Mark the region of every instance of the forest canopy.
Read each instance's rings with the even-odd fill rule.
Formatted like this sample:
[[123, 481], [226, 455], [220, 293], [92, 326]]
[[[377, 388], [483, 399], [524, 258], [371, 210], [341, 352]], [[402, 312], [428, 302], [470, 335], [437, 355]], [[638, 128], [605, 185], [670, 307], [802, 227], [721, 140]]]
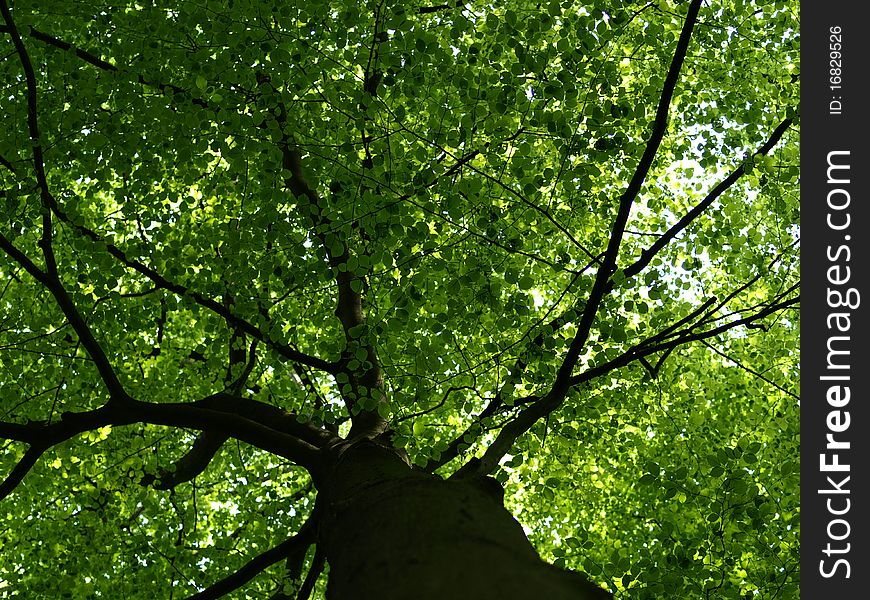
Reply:
[[[506, 2], [171, 0], [0, 0], [0, 598], [446, 598], [511, 573], [528, 582], [620, 598], [796, 598], [799, 580], [799, 3], [774, 1]], [[521, 568], [472, 544], [473, 530], [524, 556]], [[467, 506], [471, 530], [447, 526]]]

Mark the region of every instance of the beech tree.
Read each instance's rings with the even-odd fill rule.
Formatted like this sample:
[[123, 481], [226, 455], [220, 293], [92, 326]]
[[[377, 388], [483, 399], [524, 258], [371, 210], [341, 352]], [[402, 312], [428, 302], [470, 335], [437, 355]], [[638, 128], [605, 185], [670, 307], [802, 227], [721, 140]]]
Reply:
[[795, 598], [798, 584], [798, 2], [667, 0], [640, 1], [370, 2], [1, 0], [0, 161], [0, 598], [251, 598], [406, 599]]

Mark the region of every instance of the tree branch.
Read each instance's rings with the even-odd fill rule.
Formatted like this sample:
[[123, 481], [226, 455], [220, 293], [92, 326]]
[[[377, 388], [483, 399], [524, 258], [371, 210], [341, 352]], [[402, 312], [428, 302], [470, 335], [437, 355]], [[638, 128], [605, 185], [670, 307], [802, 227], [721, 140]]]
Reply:
[[[123, 403], [110, 403], [90, 411], [64, 413], [57, 423], [33, 422], [24, 425], [0, 420], [0, 438], [10, 439], [30, 444], [31, 448], [24, 459], [13, 471], [3, 488], [6, 494], [10, 493], [23, 475], [46, 450], [85, 432], [108, 426], [124, 426], [138, 423], [195, 429], [237, 439], [248, 444], [292, 461], [305, 468], [314, 476], [319, 476], [323, 462], [321, 450], [337, 438], [328, 432], [305, 423], [300, 423], [292, 413], [251, 400], [238, 399], [219, 394], [193, 403], [147, 403], [130, 398]], [[238, 405], [229, 407], [230, 399]]]
[[454, 8], [458, 8], [464, 6], [464, 2], [461, 0], [457, 0], [452, 4], [442, 4], [438, 5], [422, 6], [418, 8], [419, 14], [429, 14], [445, 10], [449, 10]]
[[296, 597], [296, 600], [308, 600], [311, 594], [314, 590], [315, 585], [325, 566], [326, 560], [325, 553], [319, 543], [315, 549], [315, 553], [309, 570]]
[[657, 335], [650, 338], [631, 348], [619, 357], [590, 369], [572, 377], [571, 382], [572, 387], [599, 377], [616, 369], [627, 365], [637, 359], [661, 352], [670, 352], [674, 349], [692, 342], [705, 340], [742, 326], [750, 326], [756, 322], [774, 313], [799, 304], [799, 297], [793, 297], [767, 306], [756, 313], [743, 318], [730, 321], [708, 330], [696, 331], [694, 327], [690, 327], [681, 332], [679, 336], [672, 340], [656, 343]]
[[97, 368], [98, 372], [114, 401], [123, 401], [128, 398], [108, 358], [84, 319], [56, 275], [44, 272], [2, 234], [0, 234], [0, 248], [23, 268], [29, 274], [40, 283], [51, 293], [65, 317], [72, 327]]
[[521, 413], [504, 427], [476, 465], [470, 463], [460, 469], [459, 474], [471, 472], [478, 474], [490, 473], [519, 436], [529, 430], [536, 421], [544, 417], [560, 406], [570, 389], [573, 370], [587, 340], [600, 305], [604, 297], [612, 287], [610, 278], [616, 267], [618, 253], [632, 206], [651, 167], [666, 132], [671, 101], [688, 48], [702, 0], [692, 0], [664, 83], [651, 133], [644, 152], [625, 190], [620, 198], [618, 210], [602, 263], [599, 267], [576, 332], [549, 392]]
[[[677, 337], [667, 342], [653, 343], [657, 336], [650, 338], [631, 348], [617, 358], [589, 369], [571, 378], [569, 385], [573, 387], [595, 379], [642, 358], [661, 352], [669, 353], [678, 347], [697, 341], [703, 341], [739, 327], [750, 327], [758, 321], [774, 313], [799, 304], [799, 297], [794, 297], [772, 304], [749, 316], [727, 322], [711, 329], [700, 331], [694, 331], [694, 326], [688, 328]], [[455, 472], [454, 477], [461, 477], [479, 474], [484, 475], [492, 472], [500, 459], [508, 452], [516, 439], [531, 428], [533, 424], [553, 411], [557, 406], [552, 408], [539, 400], [520, 413], [516, 419], [506, 424], [493, 443], [480, 460], [471, 461]]]
[[330, 432], [315, 426], [307, 421], [300, 421], [297, 414], [269, 404], [252, 399], [226, 393], [218, 393], [198, 401], [194, 404], [251, 419], [258, 422], [304, 441], [316, 447], [326, 447], [341, 440]]
[[[45, 203], [59, 219], [85, 237], [96, 243], [104, 244], [108, 253], [127, 267], [141, 274], [158, 286], [180, 296], [187, 296], [201, 306], [217, 314], [245, 333], [267, 344], [283, 357], [329, 373], [336, 373], [340, 365], [301, 352], [292, 345], [275, 342], [259, 329], [244, 319], [234, 314], [219, 303], [182, 285], [169, 280], [150, 267], [139, 261], [129, 257], [118, 246], [104, 239], [95, 231], [73, 222], [62, 209], [54, 197], [43, 193]], [[139, 83], [165, 91], [183, 95], [195, 105], [205, 108], [213, 109], [206, 102], [193, 97], [185, 90], [176, 86], [151, 81], [141, 75], [137, 78]], [[30, 33], [32, 37], [59, 49], [69, 51], [74, 46], [46, 33], [31, 28]], [[91, 54], [76, 48], [75, 55], [101, 70], [116, 72], [119, 68]]]
[[18, 175], [17, 171], [12, 163], [1, 154], [0, 155], [0, 165], [8, 169], [13, 175]]
[[293, 554], [302, 553], [315, 541], [315, 510], [296, 535], [289, 538], [280, 544], [260, 554], [252, 559], [240, 569], [202, 591], [189, 597], [188, 600], [215, 600], [241, 587], [269, 567]]
[[[572, 319], [576, 316], [574, 309], [565, 311], [548, 322], [531, 341], [516, 360], [511, 370], [511, 374], [487, 405], [465, 430], [449, 444], [447, 448], [442, 452], [437, 460], [429, 460], [423, 470], [432, 472], [451, 461], [459, 455], [459, 447], [467, 443], [468, 436], [474, 434], [475, 430], [479, 430], [484, 420], [496, 414], [503, 405], [508, 386], [513, 386], [528, 365], [526, 355], [535, 349], [541, 347], [547, 337], [545, 333], [553, 335]], [[558, 305], [580, 276], [578, 272], [573, 278], [550, 311]]]
[[[256, 349], [257, 339], [253, 340], [248, 352], [246, 352], [246, 335], [242, 328], [236, 323], [227, 320], [227, 326], [231, 332], [228, 342], [228, 348], [227, 367], [224, 379], [226, 389], [235, 394], [241, 392], [256, 363]], [[223, 305], [229, 314], [231, 311], [231, 307], [235, 302], [228, 289], [224, 295]]]
[[672, 348], [665, 351], [659, 358], [655, 365], [653, 365], [647, 360], [645, 356], [640, 356], [638, 360], [646, 368], [652, 379], [656, 379], [664, 362], [674, 349]]
[[666, 132], [670, 104], [688, 48], [693, 28], [698, 16], [701, 0], [692, 0], [664, 83], [652, 129], [652, 133], [642, 156], [626, 189], [620, 198], [617, 216], [613, 225], [603, 261], [596, 274], [595, 282], [587, 300], [578, 326], [578, 330], [568, 350], [561, 366], [550, 394], [542, 402], [558, 404], [567, 392], [566, 385], [587, 339], [600, 304], [610, 287], [610, 278], [616, 267], [618, 253], [632, 206], [650, 169]]
[[718, 355], [733, 363], [739, 368], [747, 372], [775, 388], [797, 400], [799, 400], [799, 396], [771, 380], [758, 371], [745, 365], [736, 359], [730, 356], [717, 348], [712, 344], [705, 340], [701, 340], [701, 343]]
[[[319, 194], [309, 184], [304, 176], [300, 151], [286, 134], [280, 144], [283, 160], [283, 169], [289, 174], [284, 181], [285, 187], [297, 198], [307, 202], [315, 236], [320, 242], [326, 254], [329, 265], [335, 271], [338, 291], [335, 314], [339, 320], [345, 333], [346, 349], [341, 362], [340, 372], [346, 376], [351, 387], [350, 393], [343, 392], [342, 396], [353, 420], [350, 436], [375, 437], [386, 430], [387, 422], [377, 411], [378, 406], [383, 403], [384, 380], [379, 360], [373, 344], [364, 338], [365, 317], [361, 293], [366, 284], [364, 277], [346, 267], [352, 251], [347, 240], [327, 232], [333, 224], [324, 211]], [[283, 104], [275, 116], [280, 125], [285, 123], [287, 111]], [[365, 357], [357, 357], [348, 351], [358, 347], [365, 353]], [[358, 368], [349, 368], [353, 360], [361, 364]], [[367, 398], [372, 402], [370, 406], [363, 401]]]
[[[688, 212], [676, 223], [663, 234], [648, 248], [643, 251], [639, 259], [623, 271], [627, 278], [637, 275], [648, 265], [656, 254], [669, 243], [682, 231], [705, 211], [719, 197], [743, 176], [746, 171], [745, 163], [743, 163], [712, 189], [705, 198]], [[781, 122], [768, 139], [752, 156], [766, 155], [778, 143], [782, 136], [792, 123], [792, 119], [786, 119]]]
[[171, 281], [143, 263], [128, 257], [125, 252], [112, 243], [105, 240], [96, 232], [84, 226], [73, 223], [57, 203], [53, 202], [51, 206], [52, 211], [65, 223], [93, 242], [103, 244], [109, 254], [131, 269], [146, 277], [159, 288], [165, 289], [179, 296], [185, 296], [191, 299], [197, 304], [215, 313], [239, 329], [273, 348], [277, 353], [287, 359], [330, 373], [338, 372], [338, 364], [303, 353], [290, 344], [284, 344], [276, 342], [267, 336], [263, 331], [246, 320], [230, 311], [220, 303], [180, 284]]
[[[521, 202], [547, 219], [559, 231], [564, 235], [594, 263], [600, 260], [575, 238], [571, 232], [546, 210], [531, 200], [523, 193], [506, 184], [499, 178], [476, 167], [470, 163], [467, 168], [496, 185]], [[418, 189], [425, 189], [431, 187], [479, 154], [479, 150], [472, 151], [459, 158], [454, 152], [437, 144], [403, 125], [400, 125], [401, 129], [428, 145], [435, 147], [447, 156], [451, 157], [455, 162], [453, 168]], [[401, 200], [409, 200], [414, 193], [400, 195]], [[523, 132], [522, 127], [517, 133]], [[489, 143], [484, 146], [488, 147]]]
[[173, 471], [161, 470], [157, 476], [147, 474], [142, 481], [142, 485], [153, 485], [154, 489], [165, 490], [172, 489], [181, 484], [192, 480], [204, 471], [229, 437], [225, 434], [212, 431], [204, 431], [199, 435], [190, 449], [184, 456], [175, 463]]
[[0, 501], [6, 498], [23, 480], [26, 475], [30, 470], [34, 466], [45, 450], [45, 448], [37, 445], [32, 445], [26, 452], [9, 474], [0, 485]]
[[[58, 49], [67, 52], [71, 50], [79, 58], [99, 69], [110, 72], [119, 72], [118, 67], [88, 52], [49, 34], [30, 27], [29, 32], [31, 37]], [[155, 88], [165, 93], [184, 95], [194, 104], [204, 108], [209, 108], [208, 103], [201, 99], [195, 98], [186, 90], [174, 85], [151, 81], [142, 75], [138, 75], [136, 81], [143, 85]]]
[[[41, 137], [38, 122], [38, 95], [35, 72], [26, 47], [14, 22], [8, 5], [7, 0], [0, 0], [0, 11], [6, 24], [6, 31], [10, 36], [25, 75], [27, 106], [27, 122], [31, 143], [32, 160], [37, 181], [41, 194], [44, 209], [47, 208], [50, 192], [46, 176]], [[43, 209], [42, 219], [43, 223], [43, 234], [39, 244], [43, 252], [46, 263], [46, 269], [49, 273], [56, 274], [56, 267], [52, 244], [52, 235], [51, 212]]]

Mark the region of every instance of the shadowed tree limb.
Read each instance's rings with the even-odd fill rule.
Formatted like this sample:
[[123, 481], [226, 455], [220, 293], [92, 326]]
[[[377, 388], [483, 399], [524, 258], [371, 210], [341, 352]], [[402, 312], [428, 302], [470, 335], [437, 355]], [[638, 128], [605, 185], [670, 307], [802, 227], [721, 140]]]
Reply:
[[649, 373], [652, 379], [656, 379], [662, 366], [667, 358], [672, 352], [674, 348], [669, 348], [660, 356], [655, 365], [652, 365], [645, 356], [639, 357], [639, 361]]
[[18, 175], [17, 171], [12, 163], [1, 154], [0, 155], [0, 165], [6, 168], [15, 175]]
[[[520, 379], [527, 366], [526, 355], [535, 348], [540, 348], [549, 335], [553, 335], [565, 325], [576, 314], [572, 308], [550, 320], [530, 342], [521, 354], [517, 358], [511, 370], [511, 375], [492, 398], [487, 405], [465, 430], [451, 442], [445, 450], [441, 452], [437, 460], [430, 459], [424, 469], [428, 472], [433, 472], [459, 455], [459, 447], [467, 443], [465, 439], [477, 430], [485, 419], [496, 414], [502, 406], [509, 386], [513, 386], [516, 381]], [[549, 315], [561, 302], [581, 275], [576, 273], [558, 299], [545, 316]], [[530, 335], [536, 327], [532, 327], [519, 341]]]
[[146, 277], [159, 288], [165, 289], [179, 296], [189, 297], [197, 304], [222, 317], [234, 327], [271, 347], [282, 357], [329, 373], [337, 372], [337, 364], [299, 351], [291, 344], [284, 344], [274, 341], [259, 328], [232, 312], [220, 303], [180, 284], [169, 280], [150, 267], [134, 259], [129, 258], [124, 251], [112, 243], [105, 240], [95, 231], [81, 225], [74, 224], [56, 202], [51, 207], [53, 212], [65, 223], [93, 242], [104, 244], [107, 252], [126, 266]]
[[[326, 447], [339, 441], [337, 436], [306, 422], [301, 422], [295, 414], [280, 408], [251, 399], [225, 393], [219, 393], [201, 400], [195, 404], [248, 418], [293, 436], [316, 447]], [[200, 433], [187, 453], [175, 463], [173, 470], [163, 469], [156, 475], [146, 475], [142, 481], [142, 485], [153, 485], [156, 489], [167, 490], [194, 479], [204, 471], [231, 435], [221, 432], [207, 430]]]
[[208, 466], [227, 440], [229, 436], [225, 434], [212, 431], [205, 431], [198, 436], [186, 454], [174, 464], [174, 470], [162, 470], [156, 475], [146, 475], [141, 482], [144, 486], [151, 485], [158, 490], [168, 490], [174, 488], [180, 484], [190, 481], [205, 471]]
[[733, 363], [739, 368], [747, 372], [782, 392], [798, 400], [799, 396], [776, 383], [758, 371], [745, 365], [741, 362], [719, 349], [709, 342], [705, 340], [701, 340], [701, 343], [718, 355]]
[[[656, 334], [656, 339], [664, 339], [672, 332], [679, 330], [680, 328], [698, 318], [716, 304], [717, 298], [714, 296], [703, 302], [700, 306], [684, 317], [666, 327]], [[711, 312], [715, 312], [721, 305], [713, 308]]]
[[[282, 155], [282, 166], [287, 175], [284, 180], [285, 187], [297, 198], [307, 202], [313, 226], [312, 231], [326, 253], [328, 264], [334, 270], [338, 293], [335, 314], [344, 330], [347, 349], [358, 347], [364, 353], [364, 357], [357, 357], [345, 350], [339, 369], [332, 374], [340, 373], [347, 377], [351, 393], [342, 392], [342, 396], [354, 422], [348, 437], [375, 437], [385, 431], [388, 421], [377, 412], [377, 408], [383, 401], [384, 381], [379, 359], [372, 343], [363, 339], [365, 316], [363, 308], [362, 292], [366, 284], [364, 277], [346, 268], [352, 249], [345, 237], [327, 233], [333, 224], [326, 214], [318, 192], [310, 186], [303, 171], [301, 152], [286, 133], [278, 145]], [[286, 123], [287, 110], [282, 104], [274, 116], [281, 125]], [[374, 401], [375, 406], [359, 410], [358, 402], [369, 395]], [[361, 363], [360, 368], [349, 368], [352, 360]], [[267, 80], [262, 85], [270, 85]]]
[[0, 248], [16, 262], [30, 275], [40, 283], [51, 293], [65, 317], [76, 333], [82, 345], [88, 353], [109, 392], [111, 399], [116, 402], [128, 400], [128, 396], [120, 382], [108, 358], [91, 330], [57, 277], [42, 270], [4, 236], [0, 233]]
[[[300, 384], [307, 394], [311, 394], [314, 398], [314, 404], [317, 409], [322, 409], [326, 407], [328, 403], [315, 384], [310, 375], [303, 366], [293, 362], [293, 369]], [[327, 423], [323, 426], [336, 435], [338, 431], [338, 426], [334, 423]]]
[[[40, 445], [34, 444], [28, 449], [9, 474], [0, 484], [0, 501], [6, 498], [17, 487], [43, 454], [46, 448]], [[0, 424], [0, 435], [2, 435], [2, 424]]]
[[[749, 327], [772, 314], [799, 305], [799, 297], [793, 297], [772, 304], [751, 315], [724, 323], [716, 327], [700, 331], [691, 326], [679, 332], [674, 339], [659, 342], [656, 335], [631, 348], [615, 359], [590, 368], [579, 374], [572, 376], [569, 382], [569, 388], [595, 379], [642, 358], [662, 352], [669, 352], [678, 347], [697, 341], [703, 341], [739, 327]], [[510, 449], [517, 438], [526, 432], [540, 419], [545, 417], [559, 407], [538, 401], [522, 411], [514, 420], [507, 423], [481, 459], [471, 461], [458, 470], [453, 476], [462, 477], [477, 474], [489, 474], [494, 470], [499, 461]]]
[[603, 260], [599, 267], [580, 319], [577, 331], [568, 349], [549, 392], [504, 427], [476, 465], [468, 464], [469, 469], [479, 474], [490, 473], [519, 436], [528, 431], [537, 420], [546, 416], [560, 405], [570, 389], [573, 370], [585, 345], [601, 302], [612, 286], [610, 278], [616, 268], [619, 249], [632, 206], [651, 167], [666, 132], [671, 101], [688, 48], [702, 0], [693, 0], [690, 4], [661, 93], [650, 136], [642, 156], [625, 190], [620, 198], [616, 219], [613, 225]]
[[[224, 383], [227, 390], [234, 394], [238, 394], [244, 387], [248, 376], [255, 366], [256, 358], [256, 339], [253, 340], [250, 352], [246, 352], [246, 336], [244, 331], [237, 322], [224, 319], [230, 332], [228, 343], [227, 367], [224, 378]], [[231, 314], [231, 308], [236, 302], [228, 289], [224, 294], [223, 303], [227, 313]]]
[[188, 600], [215, 600], [243, 586], [266, 569], [276, 563], [291, 556], [300, 557], [303, 561], [307, 548], [315, 541], [317, 512], [316, 504], [315, 509], [297, 533], [280, 544], [256, 556], [235, 572], [198, 593], [188, 597]]
[[107, 356], [61, 282], [57, 270], [57, 266], [52, 245], [52, 205], [54, 201], [48, 185], [38, 121], [37, 88], [35, 72], [27, 51], [12, 17], [7, 1], [0, 0], [0, 10], [25, 75], [27, 104], [27, 121], [32, 150], [32, 161], [43, 207], [42, 214], [42, 234], [39, 245], [45, 259], [45, 270], [40, 269], [4, 237], [0, 235], [0, 247], [49, 290], [93, 361], [114, 402], [125, 400], [127, 396]]
[[419, 14], [429, 14], [450, 9], [459, 8], [464, 6], [464, 2], [461, 0], [455, 0], [454, 4], [446, 4], [423, 6], [419, 7], [418, 10]]
[[[624, 270], [626, 277], [631, 277], [641, 272], [659, 252], [663, 248], [668, 244], [682, 231], [702, 214], [718, 198], [746, 173], [745, 163], [743, 163], [712, 189], [702, 201], [695, 206], [661, 236], [648, 248], [642, 252], [640, 258]], [[769, 153], [792, 123], [792, 119], [785, 119], [777, 127], [768, 139], [752, 156], [760, 156]]]
[[[241, 365], [242, 371], [236, 380], [232, 382], [229, 388], [230, 392], [236, 395], [240, 394], [247, 385], [249, 377], [257, 363], [257, 357], [256, 353], [258, 340], [254, 338], [248, 348], [247, 361]], [[294, 361], [292, 363], [294, 368], [302, 368], [299, 364]]]
[[218, 393], [198, 401], [194, 404], [248, 418], [293, 436], [307, 443], [319, 448], [328, 446], [340, 440], [329, 431], [315, 426], [307, 421], [300, 421], [297, 414], [263, 402], [252, 399], [225, 393]]
[[[265, 333], [218, 302], [168, 279], [149, 266], [129, 256], [115, 244], [105, 239], [95, 231], [70, 219], [55, 198], [49, 191], [44, 179], [44, 172], [40, 180], [40, 171], [38, 166], [37, 176], [44, 205], [50, 209], [49, 214], [53, 214], [66, 224], [91, 241], [105, 245], [107, 252], [127, 267], [143, 275], [159, 287], [172, 292], [177, 295], [190, 297], [194, 302], [224, 318], [231, 325], [272, 347], [283, 357], [329, 373], [335, 373], [339, 369], [337, 364], [301, 352], [291, 344], [284, 344], [273, 341]], [[138, 76], [138, 83], [165, 91], [169, 90], [174, 94], [182, 94], [194, 104], [204, 108], [214, 109], [205, 102], [194, 98], [182, 88], [157, 82], [153, 82], [142, 76]], [[117, 67], [87, 52], [76, 48], [75, 55], [86, 62], [102, 70], [114, 72], [120, 71]], [[32, 37], [61, 50], [69, 51], [74, 46], [46, 33], [30, 28], [30, 33]], [[40, 160], [34, 162], [41, 166], [41, 150], [39, 146], [34, 146], [34, 152], [39, 151]], [[28, 93], [29, 105], [35, 103], [35, 95]], [[31, 125], [31, 137], [34, 129]], [[2, 6], [6, 5], [4, 0]]]
[[[204, 431], [197, 438], [191, 448], [180, 460], [175, 463], [173, 471], [164, 470], [159, 473], [154, 484], [154, 488], [164, 490], [171, 489], [182, 483], [191, 481], [205, 470], [229, 438], [226, 434], [209, 431]], [[231, 331], [228, 352], [228, 363], [224, 381], [230, 393], [234, 396], [239, 395], [256, 363], [256, 338], [252, 342], [247, 357], [245, 351], [245, 334], [237, 324], [228, 321], [227, 324]], [[223, 302], [228, 311], [233, 302], [228, 291]], [[143, 479], [143, 484], [147, 485], [156, 479], [150, 475]]]
[[[8, 5], [7, 0], [0, 0], [0, 12], [6, 25], [6, 31], [10, 37], [24, 72], [26, 88], [27, 112], [27, 123], [31, 144], [32, 162], [44, 208], [48, 208], [48, 199], [51, 195], [46, 176], [42, 142], [38, 121], [38, 92], [35, 72], [26, 47], [14, 22]], [[39, 244], [45, 259], [47, 272], [56, 276], [56, 265], [52, 245], [52, 233], [51, 212], [47, 210], [42, 210], [42, 223], [43, 233]]]
[[91, 411], [63, 413], [60, 421], [55, 423], [35, 422], [24, 424], [0, 421], [0, 437], [29, 444], [30, 449], [0, 487], [6, 496], [12, 492], [40, 456], [50, 448], [83, 433], [108, 426], [122, 426], [140, 423], [201, 430], [237, 439], [253, 446], [287, 459], [305, 468], [314, 476], [320, 475], [323, 464], [322, 449], [336, 438], [328, 432], [306, 423], [299, 423], [295, 416], [278, 408], [251, 400], [239, 399], [219, 394], [193, 403], [151, 403], [130, 399], [122, 403], [109, 403]]
[[689, 45], [702, 0], [692, 0], [663, 86], [652, 129], [652, 133], [633, 175], [619, 201], [618, 210], [602, 263], [598, 270], [578, 325], [578, 330], [571, 343], [562, 364], [559, 369], [551, 391], [541, 402], [559, 404], [567, 391], [567, 384], [574, 367], [585, 344], [601, 302], [611, 288], [610, 277], [616, 268], [618, 253], [632, 206], [651, 167], [666, 132], [670, 104]]
[[[78, 58], [102, 70], [112, 72], [120, 72], [119, 68], [97, 56], [49, 34], [30, 27], [29, 32], [30, 36], [50, 46], [66, 52], [72, 51]], [[155, 88], [163, 92], [167, 92], [186, 96], [190, 102], [204, 108], [209, 108], [208, 103], [201, 99], [193, 97], [187, 90], [174, 85], [151, 81], [142, 75], [138, 75], [135, 80], [142, 85]]]
[[169, 280], [153, 269], [140, 261], [129, 258], [124, 251], [114, 244], [103, 239], [97, 232], [82, 225], [74, 224], [52, 197], [50, 204], [51, 210], [62, 221], [93, 242], [103, 244], [107, 252], [127, 267], [143, 275], [159, 288], [165, 289], [179, 296], [186, 296], [199, 305], [222, 317], [238, 329], [268, 345], [284, 358], [330, 373], [335, 373], [338, 369], [338, 364], [301, 352], [291, 344], [284, 344], [274, 341], [260, 329], [241, 317], [231, 312], [220, 303], [180, 284]]
[[656, 335], [631, 348], [619, 357], [590, 369], [572, 377], [571, 382], [572, 387], [588, 381], [626, 365], [640, 358], [663, 352], [667, 352], [692, 342], [705, 340], [742, 326], [749, 326], [775, 313], [789, 308], [796, 307], [799, 303], [799, 297], [795, 296], [772, 304], [753, 314], [736, 320], [732, 320], [713, 328], [697, 331], [693, 326], [681, 331], [677, 338], [667, 341], [657, 341]]
[[322, 573], [324, 569], [326, 561], [325, 553], [322, 549], [321, 545], [317, 544], [314, 556], [312, 560], [312, 564], [296, 596], [296, 600], [308, 600], [314, 590], [315, 585], [319, 577]]

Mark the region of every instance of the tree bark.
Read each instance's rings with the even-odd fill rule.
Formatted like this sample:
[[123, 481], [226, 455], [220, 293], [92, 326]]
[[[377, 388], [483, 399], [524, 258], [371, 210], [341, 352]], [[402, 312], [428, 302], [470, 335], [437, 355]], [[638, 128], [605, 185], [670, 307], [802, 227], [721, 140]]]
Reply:
[[324, 511], [321, 517], [319, 538], [330, 566], [327, 600], [448, 600], [464, 598], [503, 600], [542, 598], [550, 600], [607, 600], [611, 595], [578, 573], [564, 570], [542, 561], [525, 535], [521, 526], [504, 507], [499, 484], [487, 476], [447, 481], [411, 468], [390, 449], [373, 442], [361, 442], [341, 454], [321, 490]]

